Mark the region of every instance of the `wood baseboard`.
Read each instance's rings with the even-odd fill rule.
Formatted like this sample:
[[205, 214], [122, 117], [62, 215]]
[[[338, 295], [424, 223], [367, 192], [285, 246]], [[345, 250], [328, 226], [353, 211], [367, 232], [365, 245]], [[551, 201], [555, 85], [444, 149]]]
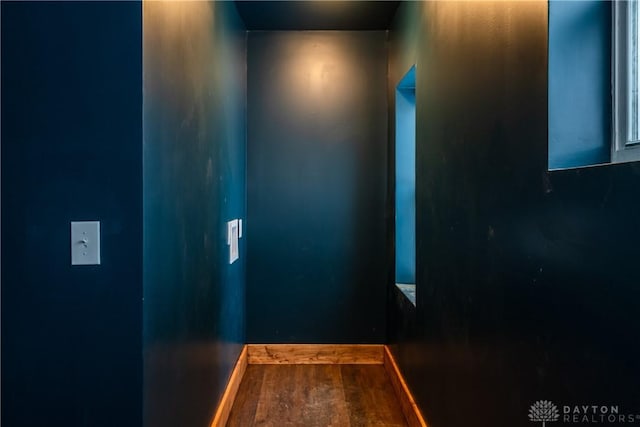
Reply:
[[405, 381], [393, 356], [389, 348], [385, 344], [384, 349], [384, 365], [385, 369], [388, 374], [401, 406], [409, 427], [428, 427]]
[[247, 346], [245, 345], [236, 363], [219, 404], [213, 420], [210, 425], [210, 427], [224, 427], [226, 424], [230, 414], [234, 402], [248, 363], [247, 350]]
[[248, 364], [384, 364], [384, 345], [344, 345], [322, 344], [248, 344]]

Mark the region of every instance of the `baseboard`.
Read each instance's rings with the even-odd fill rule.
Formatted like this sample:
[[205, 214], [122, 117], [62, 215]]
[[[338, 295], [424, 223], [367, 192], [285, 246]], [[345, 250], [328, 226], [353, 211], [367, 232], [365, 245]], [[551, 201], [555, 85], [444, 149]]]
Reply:
[[298, 344], [248, 344], [248, 364], [384, 364], [384, 345], [370, 345]]
[[428, 427], [411, 393], [388, 346], [384, 345], [384, 365], [385, 369], [388, 374], [401, 406], [409, 427]]
[[234, 368], [217, 409], [213, 420], [210, 425], [212, 427], [224, 427], [226, 424], [228, 419], [239, 388], [247, 366], [248, 357], [247, 346], [245, 345], [242, 350]]

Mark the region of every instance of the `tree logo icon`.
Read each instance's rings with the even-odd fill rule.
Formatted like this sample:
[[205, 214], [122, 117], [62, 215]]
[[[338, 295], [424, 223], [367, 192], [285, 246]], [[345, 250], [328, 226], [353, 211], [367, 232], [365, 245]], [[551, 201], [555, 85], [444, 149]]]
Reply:
[[542, 427], [545, 427], [546, 422], [554, 422], [558, 420], [559, 414], [557, 406], [550, 401], [541, 400], [536, 402], [530, 407], [529, 412], [529, 417], [530, 421], [535, 422], [542, 422]]

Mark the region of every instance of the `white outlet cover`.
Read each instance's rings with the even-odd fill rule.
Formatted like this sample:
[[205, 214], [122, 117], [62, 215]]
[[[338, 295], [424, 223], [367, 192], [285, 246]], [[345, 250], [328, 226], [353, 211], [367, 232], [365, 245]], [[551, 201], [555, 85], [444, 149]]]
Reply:
[[98, 265], [101, 263], [100, 250], [100, 221], [75, 221], [71, 223], [71, 265]]

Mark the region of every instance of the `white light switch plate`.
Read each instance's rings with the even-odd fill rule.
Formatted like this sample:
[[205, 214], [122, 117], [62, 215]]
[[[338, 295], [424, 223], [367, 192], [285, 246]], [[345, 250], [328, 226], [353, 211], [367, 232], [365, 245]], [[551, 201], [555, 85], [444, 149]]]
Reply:
[[80, 222], [71, 222], [71, 265], [99, 265], [101, 261], [100, 258], [100, 221], [82, 221]]
[[227, 242], [230, 248], [230, 253], [229, 264], [233, 264], [239, 257], [238, 232], [239, 231], [238, 220], [237, 219], [227, 222], [228, 235], [227, 238]]

